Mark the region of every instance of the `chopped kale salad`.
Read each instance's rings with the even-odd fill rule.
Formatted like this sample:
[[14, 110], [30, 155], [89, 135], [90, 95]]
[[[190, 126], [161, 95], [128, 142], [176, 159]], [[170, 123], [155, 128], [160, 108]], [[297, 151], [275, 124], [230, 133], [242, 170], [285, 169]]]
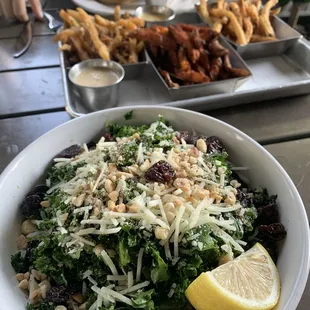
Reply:
[[[258, 241], [263, 244], [276, 261], [278, 242], [286, 236], [286, 230], [280, 222], [275, 196], [269, 196], [266, 189], [252, 190], [237, 176], [237, 171], [245, 167], [235, 167], [230, 161], [227, 153], [219, 138], [174, 130], [161, 116], [153, 124], [138, 126], [111, 124], [99, 141], [81, 145], [73, 145], [56, 155], [46, 177], [46, 184], [36, 186], [27, 196], [21, 205], [21, 212], [24, 219], [21, 228], [22, 233], [17, 241], [19, 251], [12, 256], [11, 262], [21, 289], [28, 295], [27, 310], [54, 310], [77, 309], [84, 310], [151, 309], [192, 309], [185, 296], [184, 292], [192, 281], [203, 272], [210, 270], [235, 258]], [[132, 113], [126, 115], [126, 119], [132, 118]]]

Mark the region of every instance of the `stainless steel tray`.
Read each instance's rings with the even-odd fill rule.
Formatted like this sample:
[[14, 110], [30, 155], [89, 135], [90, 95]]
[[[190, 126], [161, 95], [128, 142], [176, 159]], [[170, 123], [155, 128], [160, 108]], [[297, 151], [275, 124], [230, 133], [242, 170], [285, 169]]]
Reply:
[[[120, 97], [119, 106], [132, 105], [140, 105], [144, 104], [155, 105], [159, 104], [185, 108], [198, 111], [204, 111], [271, 99], [274, 99], [310, 93], [310, 43], [302, 38], [296, 42], [281, 55], [269, 57], [247, 60], [246, 63], [252, 73], [252, 75], [247, 82], [230, 94], [222, 94], [206, 96], [198, 98], [174, 100], [170, 95], [167, 89], [149, 63], [143, 65], [138, 71], [139, 75], [135, 78], [131, 79], [128, 78], [123, 81], [120, 87]], [[73, 117], [81, 116], [87, 113], [80, 102], [72, 95], [72, 90], [67, 77], [67, 71], [65, 65], [63, 53], [60, 53], [60, 61], [63, 78], [64, 92], [67, 112]], [[193, 15], [193, 23], [197, 22], [197, 14]], [[191, 22], [191, 17], [188, 16], [187, 22]], [[177, 18], [176, 22], [182, 21], [182, 18]]]
[[229, 51], [229, 56], [232, 66], [232, 67], [242, 69], [249, 71], [250, 75], [246, 77], [231, 78], [229, 79], [216, 81], [208, 83], [184, 86], [180, 86], [179, 88], [173, 88], [169, 87], [166, 82], [158, 71], [150, 56], [150, 63], [165, 86], [170, 95], [173, 100], [181, 100], [200, 97], [226, 93], [233, 93], [236, 89], [240, 87], [251, 78], [251, 71], [243, 60], [238, 53], [234, 50], [230, 44], [225, 41], [222, 37], [219, 37], [219, 43]]

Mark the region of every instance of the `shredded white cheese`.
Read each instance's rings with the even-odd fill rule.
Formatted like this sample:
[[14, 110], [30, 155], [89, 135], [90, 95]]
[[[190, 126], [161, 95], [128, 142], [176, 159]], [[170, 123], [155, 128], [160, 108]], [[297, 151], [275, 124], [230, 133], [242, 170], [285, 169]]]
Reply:
[[118, 275], [117, 269], [116, 269], [115, 265], [110, 257], [107, 252], [103, 249], [101, 252], [101, 254], [105, 263], [110, 269], [113, 275]]

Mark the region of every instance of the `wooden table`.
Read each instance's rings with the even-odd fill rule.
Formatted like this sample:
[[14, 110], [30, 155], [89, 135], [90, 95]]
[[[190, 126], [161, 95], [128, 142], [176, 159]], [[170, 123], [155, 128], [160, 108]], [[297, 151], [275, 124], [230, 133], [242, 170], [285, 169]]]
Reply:
[[[18, 153], [37, 138], [58, 125], [70, 120], [70, 116], [65, 112], [63, 92], [57, 47], [52, 40], [53, 33], [44, 24], [36, 23], [34, 27], [34, 35], [33, 42], [28, 52], [20, 58], [16, 59], [12, 58], [11, 53], [15, 39], [21, 30], [20, 26], [0, 29], [0, 146], [0, 173]], [[274, 155], [287, 171], [295, 183], [301, 195], [306, 207], [308, 215], [310, 215], [310, 192], [307, 188], [310, 184], [310, 95], [263, 102], [219, 110], [209, 111], [208, 114], [224, 121], [244, 131], [263, 145]], [[45, 9], [51, 13], [56, 13], [55, 9], [62, 7], [74, 7], [69, 0], [52, 0]], [[310, 280], [299, 306], [298, 310], [310, 310]]]

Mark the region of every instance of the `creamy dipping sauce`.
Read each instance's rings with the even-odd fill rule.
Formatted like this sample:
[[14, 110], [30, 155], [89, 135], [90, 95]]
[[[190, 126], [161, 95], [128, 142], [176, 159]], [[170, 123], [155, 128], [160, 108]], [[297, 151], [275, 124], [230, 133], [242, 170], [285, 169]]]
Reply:
[[108, 68], [96, 67], [92, 67], [90, 68], [86, 68], [81, 71], [74, 79], [74, 82], [79, 85], [89, 87], [99, 87], [108, 86], [114, 84], [115, 84], [118, 79], [119, 78], [117, 74], [110, 69]]
[[161, 21], [165, 21], [167, 20], [167, 16], [161, 15], [163, 14], [155, 13], [148, 13], [147, 12], [143, 13], [140, 17], [141, 18], [145, 20], [145, 21], [152, 22]]

